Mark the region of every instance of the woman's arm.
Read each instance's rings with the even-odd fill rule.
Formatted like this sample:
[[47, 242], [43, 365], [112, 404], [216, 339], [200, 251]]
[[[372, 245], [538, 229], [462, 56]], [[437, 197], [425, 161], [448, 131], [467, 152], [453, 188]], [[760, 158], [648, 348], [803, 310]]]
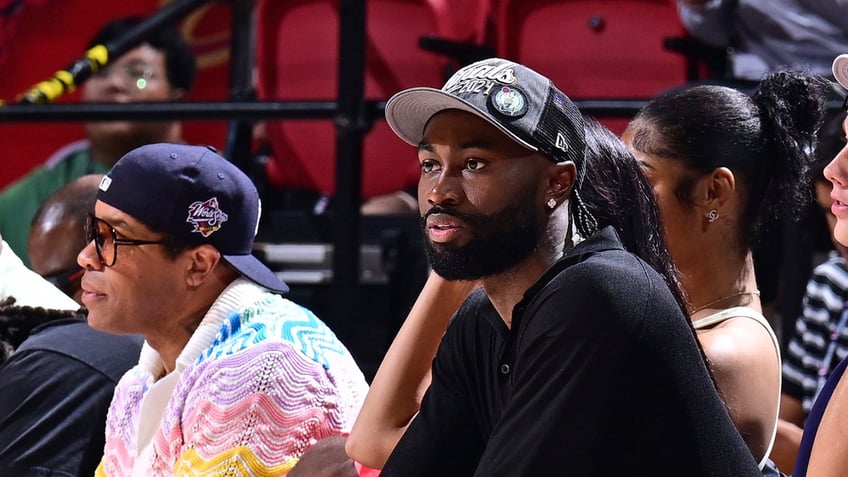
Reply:
[[792, 472], [796, 461], [803, 431], [804, 430], [793, 422], [779, 418], [776, 437], [770, 458], [777, 466], [780, 471], [788, 475]]
[[450, 319], [465, 299], [476, 286], [476, 282], [448, 281], [431, 272], [413, 307], [381, 363], [345, 446], [346, 452], [356, 461], [373, 468], [382, 468], [397, 443], [418, 410], [423, 396], [430, 383], [430, 373], [431, 363]]

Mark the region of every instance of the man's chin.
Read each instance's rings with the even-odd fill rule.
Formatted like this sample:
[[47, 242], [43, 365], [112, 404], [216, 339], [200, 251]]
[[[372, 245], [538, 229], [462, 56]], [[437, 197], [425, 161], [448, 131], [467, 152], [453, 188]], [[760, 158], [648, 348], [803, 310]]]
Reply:
[[90, 327], [96, 330], [104, 332], [113, 332], [113, 326], [110, 326], [110, 322], [103, 314], [89, 308], [87, 318], [87, 322]]
[[123, 133], [124, 134], [128, 134], [133, 131], [134, 125], [132, 122], [124, 121], [110, 121], [106, 122], [98, 122], [88, 123], [84, 126], [89, 136], [95, 136], [98, 134], [107, 134], [111, 135]]

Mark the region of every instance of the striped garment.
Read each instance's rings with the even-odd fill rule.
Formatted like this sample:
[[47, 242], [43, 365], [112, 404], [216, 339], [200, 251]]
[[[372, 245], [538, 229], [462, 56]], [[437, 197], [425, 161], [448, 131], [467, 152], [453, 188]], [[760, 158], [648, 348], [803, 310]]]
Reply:
[[789, 342], [783, 364], [783, 392], [800, 400], [806, 414], [810, 409], [814, 400], [826, 378], [848, 352], [848, 313], [844, 325], [839, 327], [848, 298], [848, 270], [845, 259], [840, 256], [832, 256], [830, 259], [816, 267], [807, 285], [803, 303], [802, 315], [797, 319], [794, 332]]
[[296, 463], [306, 448], [321, 438], [348, 432], [359, 410], [368, 388], [364, 377], [348, 351], [327, 326], [307, 309], [240, 278], [224, 291], [209, 311], [177, 360], [175, 371], [157, 380], [165, 372], [158, 354], [145, 343], [138, 365], [127, 373], [118, 384], [108, 413], [104, 456], [97, 472], [97, 476], [194, 476], [284, 476]]

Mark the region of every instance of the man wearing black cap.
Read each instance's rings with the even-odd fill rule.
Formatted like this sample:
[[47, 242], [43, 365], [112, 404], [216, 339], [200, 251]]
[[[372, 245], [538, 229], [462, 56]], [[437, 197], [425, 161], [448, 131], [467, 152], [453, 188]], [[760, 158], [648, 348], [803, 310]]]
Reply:
[[546, 78], [521, 65], [495, 57], [460, 69], [441, 89], [415, 88], [397, 93], [386, 105], [386, 120], [404, 141], [418, 148], [422, 172], [418, 189], [420, 213], [428, 256], [435, 272], [448, 280], [479, 280], [481, 286], [461, 306], [443, 337], [432, 366], [432, 381], [418, 412], [384, 466], [381, 476], [530, 476], [557, 475], [752, 476], [761, 474], [729, 417], [709, 375], [690, 324], [662, 277], [643, 261], [624, 249], [613, 227], [599, 227], [580, 195], [586, 145], [581, 115], [573, 103]]
[[88, 245], [79, 253], [78, 262], [86, 270], [82, 279], [83, 297], [91, 327], [115, 333], [139, 333], [146, 339], [137, 366], [128, 372], [117, 386], [107, 420], [105, 453], [97, 475], [169, 475], [188, 471], [204, 475], [282, 475], [292, 469], [305, 449], [318, 439], [349, 431], [368, 386], [348, 350], [312, 312], [281, 297], [289, 287], [250, 253], [261, 215], [258, 193], [248, 177], [210, 148], [158, 143], [133, 150], [116, 163], [100, 183], [94, 214], [87, 221]]

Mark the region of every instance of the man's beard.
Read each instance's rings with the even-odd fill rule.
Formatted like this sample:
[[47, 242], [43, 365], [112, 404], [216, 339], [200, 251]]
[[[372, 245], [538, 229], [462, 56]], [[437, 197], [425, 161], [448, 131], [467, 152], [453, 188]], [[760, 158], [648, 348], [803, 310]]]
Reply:
[[[526, 259], [537, 249], [540, 239], [539, 219], [531, 196], [517, 197], [506, 208], [491, 214], [463, 214], [441, 206], [436, 206], [419, 219], [425, 234], [425, 249], [430, 265], [436, 273], [448, 280], [475, 280], [503, 273]], [[459, 247], [431, 242], [426, 232], [426, 217], [435, 213], [442, 213], [462, 219], [472, 236], [466, 245]]]

